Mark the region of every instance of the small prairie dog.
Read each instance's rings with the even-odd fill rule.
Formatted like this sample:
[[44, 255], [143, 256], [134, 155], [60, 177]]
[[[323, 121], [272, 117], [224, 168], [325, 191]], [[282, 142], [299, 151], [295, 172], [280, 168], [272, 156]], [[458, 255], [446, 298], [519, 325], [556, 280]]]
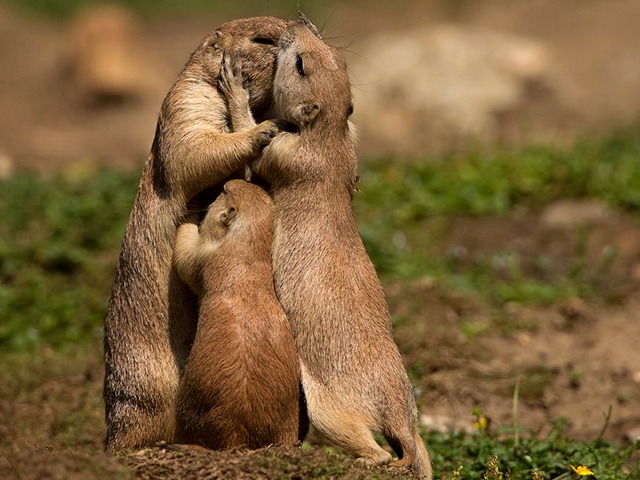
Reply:
[[277, 116], [298, 126], [299, 133], [283, 133], [276, 137], [252, 166], [253, 170], [268, 183], [275, 207], [276, 225], [272, 249], [272, 257], [276, 292], [290, 322], [301, 361], [302, 382], [310, 420], [317, 429], [336, 444], [357, 455], [366, 463], [378, 464], [390, 461], [392, 456], [375, 442], [372, 431], [382, 433], [399, 458], [395, 465], [411, 467], [427, 480], [432, 478], [430, 458], [418, 432], [417, 411], [410, 384], [398, 349], [393, 340], [389, 313], [384, 292], [358, 233], [352, 210], [352, 198], [358, 168], [352, 131], [348, 118], [353, 110], [346, 64], [339, 52], [322, 42], [314, 26], [303, 17], [300, 22], [291, 24], [280, 38], [277, 69], [274, 80], [274, 96]]
[[266, 121], [241, 131], [232, 131], [226, 99], [219, 89], [218, 80], [225, 51], [241, 58], [252, 111], [258, 121], [264, 120], [272, 102], [272, 85], [278, 40], [288, 22], [272, 17], [259, 17], [231, 21], [224, 24], [201, 41], [165, 98], [161, 107], [152, 148], [143, 170], [138, 190], [126, 228], [105, 321], [104, 347], [105, 357], [104, 399], [107, 430], [104, 447], [110, 450], [136, 448], [162, 441], [173, 442], [176, 395], [180, 378], [195, 334], [198, 315], [197, 298], [172, 267], [173, 246], [177, 227], [187, 210], [187, 203], [202, 203], [203, 190], [210, 190], [208, 197], [214, 198], [228, 179], [242, 177], [247, 163], [256, 157], [279, 131], [276, 121]]
[[300, 374], [299, 360], [289, 324], [274, 292], [270, 252], [273, 229], [273, 205], [267, 193], [259, 187], [242, 180], [233, 180], [225, 184], [223, 191], [210, 207], [199, 229], [196, 223], [184, 223], [178, 228], [173, 258], [179, 275], [199, 294], [200, 304], [197, 332], [178, 391], [176, 441], [216, 449], [239, 447], [259, 448], [271, 445], [292, 445], [302, 440], [307, 428], [306, 414], [301, 407]]

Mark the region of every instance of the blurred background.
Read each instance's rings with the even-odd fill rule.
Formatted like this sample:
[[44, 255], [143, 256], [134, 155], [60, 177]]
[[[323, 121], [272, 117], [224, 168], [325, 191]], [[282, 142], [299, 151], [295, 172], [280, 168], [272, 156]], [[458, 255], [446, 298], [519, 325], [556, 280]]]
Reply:
[[[640, 438], [640, 24], [639, 0], [399, 0], [351, 1], [289, 0], [135, 0], [107, 3], [84, 0], [0, 0], [0, 365], [0, 478], [129, 478], [134, 464], [139, 478], [165, 478], [164, 470], [144, 476], [158, 456], [128, 458], [127, 465], [98, 453], [104, 432], [102, 401], [102, 324], [123, 232], [164, 96], [199, 40], [224, 21], [243, 16], [272, 15], [295, 19], [299, 8], [317, 25], [327, 43], [341, 48], [349, 63], [359, 140], [361, 185], [355, 203], [359, 229], [387, 292], [397, 341], [412, 381], [437, 468], [442, 473], [464, 465], [463, 473], [450, 478], [480, 478], [491, 454], [508, 459], [511, 470], [525, 472], [537, 464], [549, 479], [566, 475], [569, 464], [600, 464], [598, 479], [638, 478], [638, 450], [596, 450], [603, 445], [559, 443], [565, 433], [582, 441], [605, 439], [625, 446]], [[502, 447], [520, 434], [544, 439], [535, 452]], [[479, 432], [481, 436], [448, 436], [448, 431]], [[218, 468], [206, 458], [198, 468]]]
[[545, 0], [523, 1], [496, 0], [346, 1], [209, 1], [199, 0], [125, 1], [108, 4], [85, 0], [5, 0], [0, 3], [0, 42], [2, 46], [0, 142], [4, 169], [24, 166], [42, 171], [70, 162], [87, 161], [126, 166], [138, 165], [149, 149], [159, 104], [184, 62], [203, 36], [220, 23], [239, 16], [272, 15], [295, 18], [299, 6], [321, 28], [328, 43], [344, 48], [351, 70], [355, 99], [355, 120], [362, 132], [360, 149], [364, 155], [386, 152], [414, 155], [485, 145], [519, 145], [535, 142], [569, 144], [577, 135], [605, 130], [635, 121], [640, 110], [640, 32], [637, 26], [640, 4], [632, 0]]

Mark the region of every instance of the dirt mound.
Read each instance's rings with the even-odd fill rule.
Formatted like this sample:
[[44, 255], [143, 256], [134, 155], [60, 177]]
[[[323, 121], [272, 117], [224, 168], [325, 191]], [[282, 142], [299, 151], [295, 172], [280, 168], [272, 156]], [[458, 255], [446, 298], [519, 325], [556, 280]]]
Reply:
[[[508, 300], [498, 311], [487, 308], [486, 303], [452, 290], [444, 290], [429, 279], [391, 284], [387, 288], [392, 312], [400, 320], [394, 331], [406, 362], [420, 387], [422, 412], [429, 416], [439, 415], [450, 419], [452, 424], [470, 426], [473, 420], [472, 411], [477, 406], [498, 425], [512, 425], [513, 396], [518, 383], [520, 391], [517, 424], [532, 432], [547, 433], [554, 422], [561, 418], [567, 418], [569, 434], [578, 438], [595, 439], [604, 428], [604, 438], [618, 443], [635, 439], [640, 427], [637, 401], [640, 396], [640, 358], [637, 354], [637, 343], [640, 338], [640, 230], [633, 217], [621, 214], [601, 217], [601, 205], [588, 225], [575, 223], [573, 217], [586, 221], [585, 216], [576, 214], [562, 222], [544, 225], [554, 204], [539, 214], [520, 218], [456, 218], [447, 226], [446, 242], [427, 254], [444, 256], [454, 254], [459, 269], [469, 271], [488, 263], [494, 267], [488, 288], [495, 294], [503, 284], [510, 288], [511, 269], [526, 272], [527, 277], [551, 283], [571, 275], [589, 288], [588, 301], [573, 297], [546, 307], [527, 306]], [[584, 211], [593, 211], [593, 204], [585, 203]], [[579, 204], [572, 202], [574, 212]]]

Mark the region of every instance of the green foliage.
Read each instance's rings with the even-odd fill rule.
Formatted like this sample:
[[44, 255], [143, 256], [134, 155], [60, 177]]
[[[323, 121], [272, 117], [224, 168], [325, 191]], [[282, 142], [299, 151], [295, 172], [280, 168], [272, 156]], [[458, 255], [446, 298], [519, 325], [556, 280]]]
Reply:
[[[52, 17], [67, 17], [80, 7], [86, 5], [100, 3], [95, 0], [12, 0], [18, 5], [30, 11]], [[168, 10], [189, 9], [203, 8], [207, 6], [211, 7], [211, 4], [230, 3], [226, 1], [220, 2], [214, 2], [202, 0], [186, 0], [182, 2], [177, 2], [173, 0], [116, 0], [111, 3], [119, 3], [130, 7], [142, 13], [148, 13], [160, 9]]]
[[[596, 197], [620, 209], [634, 209], [640, 206], [640, 136], [621, 134], [601, 140], [582, 143], [569, 151], [547, 148], [533, 148], [518, 153], [466, 154], [413, 163], [394, 160], [363, 162], [361, 192], [356, 197], [356, 208], [361, 235], [378, 270], [385, 277], [429, 276], [451, 288], [475, 292], [491, 304], [500, 305], [513, 301], [532, 304], [548, 304], [563, 298], [589, 295], [591, 286], [585, 263], [584, 239], [576, 242], [576, 251], [565, 275], [552, 275], [553, 258], [525, 259], [510, 250], [472, 256], [453, 248], [440, 255], [431, 255], [434, 245], [446, 237], [451, 219], [458, 215], [508, 215], [517, 208], [535, 208], [555, 199], [569, 197]], [[56, 346], [100, 336], [106, 303], [126, 220], [135, 192], [138, 174], [106, 170], [83, 176], [59, 174], [46, 178], [23, 172], [0, 182], [0, 349], [23, 350], [44, 344]], [[597, 268], [605, 271], [616, 254], [606, 251]]]
[[[543, 256], [533, 260], [520, 258], [513, 252], [505, 251], [470, 257], [467, 252], [452, 248], [443, 255], [431, 255], [431, 251], [446, 234], [452, 216], [504, 216], [512, 214], [516, 208], [533, 211], [554, 200], [568, 198], [597, 198], [615, 208], [634, 211], [640, 207], [640, 136], [625, 131], [603, 139], [582, 141], [570, 150], [548, 147], [535, 147], [515, 152], [466, 153], [411, 161], [383, 158], [363, 163], [361, 170], [361, 191], [356, 197], [356, 210], [363, 239], [369, 253], [382, 276], [400, 277], [431, 276], [448, 285], [477, 292], [492, 303], [502, 305], [510, 301], [539, 304], [548, 304], [563, 298], [588, 295], [593, 280], [585, 266], [584, 240], [576, 243], [572, 266], [562, 275], [553, 275], [554, 260]], [[609, 268], [616, 252], [604, 252], [598, 268], [605, 270]]]
[[[261, 2], [250, 0], [117, 0], [110, 0], [113, 3], [125, 5], [145, 17], [163, 15], [177, 15], [197, 14], [201, 12], [233, 12], [235, 16], [264, 15], [283, 15], [296, 16], [297, 4], [286, 0], [272, 0]], [[16, 5], [28, 11], [49, 17], [63, 19], [69, 17], [80, 7], [91, 4], [104, 3], [98, 0], [10, 0]], [[313, 14], [323, 7], [323, 3], [316, 0], [307, 0], [301, 6], [308, 14]]]
[[126, 220], [135, 192], [137, 177], [109, 171], [102, 171], [95, 175], [74, 180], [61, 174], [46, 179], [22, 172], [9, 179], [0, 180], [0, 317], [0, 348], [23, 350], [43, 343], [55, 346], [84, 340], [89, 336], [99, 337], [109, 289]]
[[[533, 436], [523, 438], [516, 444], [512, 438], [481, 431], [474, 435], [466, 435], [462, 433], [443, 434], [433, 433], [425, 437], [433, 462], [437, 466], [442, 479], [476, 479], [487, 478], [492, 479], [505, 478], [518, 479], [595, 478], [602, 480], [618, 480], [640, 478], [640, 468], [637, 463], [640, 452], [640, 443], [622, 448], [600, 440], [583, 442], [563, 437], [564, 422], [558, 422], [550, 435], [544, 439], [539, 439]], [[571, 466], [587, 466], [594, 472], [595, 476], [580, 477], [572, 471]]]
[[640, 136], [632, 132], [622, 132], [602, 139], [584, 140], [569, 150], [546, 146], [533, 147], [518, 151], [479, 152], [450, 155], [439, 158], [415, 159], [411, 162], [400, 162], [391, 158], [382, 158], [365, 163], [362, 175], [363, 183], [362, 202], [382, 201], [386, 204], [396, 206], [393, 212], [394, 219], [404, 222], [441, 214], [506, 214], [516, 205], [538, 206], [559, 198], [600, 198], [612, 205], [624, 208], [640, 208], [640, 161]]

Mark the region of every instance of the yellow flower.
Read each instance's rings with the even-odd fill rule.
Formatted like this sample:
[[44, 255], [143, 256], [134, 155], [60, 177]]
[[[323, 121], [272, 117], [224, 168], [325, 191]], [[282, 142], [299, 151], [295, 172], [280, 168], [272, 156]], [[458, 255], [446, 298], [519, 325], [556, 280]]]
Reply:
[[573, 471], [577, 474], [581, 476], [594, 475], [594, 474], [589, 468], [585, 466], [581, 466], [575, 467], [572, 465], [570, 465]]
[[473, 427], [476, 430], [484, 430], [487, 428], [488, 424], [488, 418], [483, 416], [479, 416], [476, 422], [474, 422]]

